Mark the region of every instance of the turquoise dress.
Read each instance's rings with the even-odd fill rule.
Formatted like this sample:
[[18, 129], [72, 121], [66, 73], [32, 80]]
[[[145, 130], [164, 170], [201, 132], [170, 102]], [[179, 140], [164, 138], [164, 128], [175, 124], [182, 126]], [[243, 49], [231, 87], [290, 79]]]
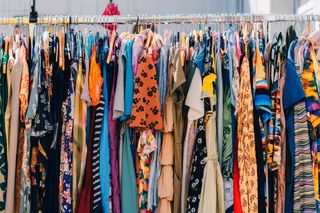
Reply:
[[[102, 208], [104, 213], [109, 213], [109, 210], [111, 206], [109, 202], [110, 188], [110, 158], [109, 139], [108, 114], [109, 107], [107, 80], [107, 68], [106, 64], [104, 64], [102, 72], [103, 72], [103, 77], [104, 81], [103, 86], [103, 90], [102, 92], [105, 99], [104, 113], [102, 123], [102, 130], [100, 140], [100, 180], [101, 190]], [[107, 46], [105, 45], [104, 50], [104, 55], [106, 58], [107, 52]], [[107, 40], [106, 43], [104, 43], [107, 44]]]
[[133, 40], [129, 40], [126, 46], [125, 55], [126, 59], [125, 78], [125, 91], [124, 109], [124, 113], [119, 120], [124, 121], [130, 118], [131, 114], [133, 97], [134, 87], [134, 78], [132, 68], [132, 46], [134, 41]]

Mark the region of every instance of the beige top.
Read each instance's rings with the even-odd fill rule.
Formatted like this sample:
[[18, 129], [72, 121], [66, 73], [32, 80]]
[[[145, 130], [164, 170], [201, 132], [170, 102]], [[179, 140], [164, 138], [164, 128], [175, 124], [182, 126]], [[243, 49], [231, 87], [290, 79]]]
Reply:
[[182, 164], [183, 158], [182, 160], [183, 151], [182, 144], [183, 124], [182, 109], [182, 105], [184, 98], [184, 94], [182, 90], [182, 86], [186, 80], [181, 60], [181, 52], [179, 46], [177, 46], [174, 52], [175, 52], [174, 57], [172, 62], [173, 66], [172, 65], [173, 79], [173, 85], [172, 96], [174, 104], [173, 116], [174, 130], [174, 213], [181, 213], [181, 195], [182, 173]]
[[173, 173], [174, 151], [173, 126], [173, 105], [171, 97], [167, 97], [165, 105], [165, 117], [164, 128], [165, 132], [164, 132], [162, 148], [160, 155], [161, 172], [158, 183], [158, 195], [160, 199], [158, 209], [158, 213], [172, 213], [171, 206], [171, 202], [173, 199], [174, 188], [173, 181]]
[[[22, 72], [22, 66], [20, 58], [20, 47], [16, 46], [14, 51], [16, 56], [12, 70], [11, 77], [12, 86], [11, 107], [10, 131], [9, 143], [10, 145], [9, 151], [8, 170], [7, 196], [6, 201], [6, 212], [10, 213], [14, 211], [14, 198], [16, 170], [16, 163], [17, 149], [19, 129], [19, 100], [20, 84]], [[10, 98], [8, 95], [8, 99]]]

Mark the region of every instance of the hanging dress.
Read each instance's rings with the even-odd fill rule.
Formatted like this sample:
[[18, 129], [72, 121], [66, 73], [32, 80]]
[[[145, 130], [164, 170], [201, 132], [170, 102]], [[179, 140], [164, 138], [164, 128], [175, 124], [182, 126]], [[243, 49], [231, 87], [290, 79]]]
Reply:
[[161, 113], [160, 108], [160, 102], [158, 88], [156, 72], [151, 56], [143, 55], [138, 63], [137, 72], [135, 76], [135, 81], [133, 102], [131, 118], [130, 119], [130, 127], [133, 128], [143, 129], [162, 130], [163, 126]]
[[[158, 183], [158, 195], [160, 199], [158, 207], [158, 213], [172, 213], [171, 203], [173, 200], [173, 193], [174, 188], [173, 181], [173, 173], [174, 151], [173, 126], [173, 101], [171, 97], [172, 85], [172, 69], [169, 69], [168, 72], [167, 82], [168, 86], [168, 91], [164, 101], [163, 114], [164, 112], [164, 131], [161, 150], [160, 157], [161, 168], [161, 172]], [[160, 57], [160, 62], [162, 61], [164, 57]], [[169, 53], [168, 49], [166, 53]], [[160, 65], [163, 66], [162, 62]], [[161, 75], [160, 78], [161, 81]]]
[[84, 86], [85, 75], [84, 71], [82, 67], [82, 58], [79, 58], [78, 69], [77, 73], [75, 89], [74, 112], [74, 116], [73, 139], [73, 177], [72, 175], [73, 181], [73, 190], [72, 195], [73, 193], [72, 199], [73, 211], [76, 211], [76, 205], [78, 201], [83, 183], [84, 177], [86, 157], [87, 157], [86, 131], [87, 107], [85, 100], [81, 99], [81, 93], [83, 92]]
[[122, 212], [125, 213], [138, 213], [138, 199], [137, 194], [136, 179], [136, 175], [134, 165], [134, 159], [132, 158], [130, 135], [130, 130], [128, 126], [127, 125], [125, 126], [124, 135], [123, 155], [122, 166], [123, 170], [121, 178], [121, 200]]
[[146, 130], [141, 133], [139, 141], [137, 147], [136, 168], [137, 181], [138, 195], [138, 204], [140, 212], [143, 211], [147, 210], [147, 206], [149, 182], [150, 165], [151, 161], [151, 155], [157, 147], [156, 140], [152, 133], [152, 130]]
[[[254, 136], [253, 113], [253, 100], [251, 91], [250, 75], [249, 62], [246, 56], [245, 56], [242, 62], [241, 67], [240, 88], [238, 98], [237, 106], [238, 124], [237, 128], [238, 144], [238, 160], [240, 181], [239, 182], [240, 195], [242, 210], [245, 213], [256, 213], [258, 210], [258, 186], [256, 161], [255, 144]], [[246, 43], [247, 46], [247, 40]]]
[[23, 43], [20, 48], [20, 57], [22, 73], [21, 74], [20, 91], [19, 98], [20, 110], [19, 115], [20, 113], [19, 120], [19, 139], [17, 149], [16, 175], [15, 200], [15, 210], [19, 209], [20, 201], [21, 178], [22, 173], [22, 169], [23, 147], [24, 140], [25, 124], [25, 117], [28, 106], [29, 86], [29, 72], [28, 65], [26, 59], [26, 48]]
[[137, 156], [136, 163], [138, 195], [138, 205], [140, 210], [147, 210], [147, 202], [149, 173], [151, 160], [151, 153], [157, 148], [156, 141], [152, 133], [152, 130], [162, 130], [163, 126], [161, 112], [159, 94], [155, 67], [151, 57], [146, 55], [146, 51], [138, 63], [137, 72], [135, 76], [135, 81], [133, 102], [131, 118], [130, 119], [130, 127], [145, 130], [141, 133], [137, 149]]
[[[109, 100], [108, 93], [108, 85], [109, 83], [107, 79], [108, 75], [107, 70], [107, 65], [105, 62], [102, 69], [104, 82], [103, 85], [103, 95], [105, 99], [104, 112], [102, 123], [101, 135], [100, 140], [100, 172], [101, 190], [102, 208], [102, 212], [106, 213], [109, 212], [110, 204], [109, 196], [111, 191], [110, 184], [110, 158], [109, 135], [109, 129], [108, 131], [109, 126], [108, 122], [109, 110], [108, 112], [109, 107], [108, 100]], [[104, 46], [102, 61], [105, 61], [107, 56], [108, 51], [107, 50], [107, 45], [108, 41], [106, 38]]]
[[203, 160], [206, 162], [203, 175], [202, 184], [201, 195], [198, 213], [205, 213], [209, 212], [214, 209], [216, 213], [225, 213], [224, 206], [224, 194], [223, 181], [221, 172], [218, 160], [217, 141], [216, 132], [216, 115], [213, 111], [212, 114], [209, 113], [207, 116], [206, 126], [205, 128], [207, 152], [207, 157]]
[[[307, 85], [308, 73], [313, 69], [315, 76], [319, 77], [320, 71], [318, 60], [311, 43], [307, 43], [310, 45], [306, 55], [305, 69], [302, 74], [302, 80], [306, 95], [307, 95], [307, 102], [302, 101], [294, 106], [294, 141], [295, 145], [294, 160], [294, 195], [293, 208], [294, 212], [312, 212], [316, 210], [315, 199], [315, 195], [318, 188], [318, 182], [311, 182], [312, 178], [316, 176], [316, 172], [312, 172], [312, 164], [310, 150], [310, 145], [309, 130], [307, 120], [307, 112], [310, 112], [310, 120], [313, 126], [318, 126], [317, 122], [319, 122], [319, 109], [310, 110], [314, 106], [319, 106], [319, 93], [315, 98], [310, 95], [310, 91]], [[290, 63], [293, 63], [293, 47], [291, 47]], [[315, 78], [316, 84], [319, 90], [319, 79]]]
[[185, 75], [182, 63], [181, 57], [181, 53], [180, 49], [179, 44], [175, 49], [172, 66], [173, 72], [173, 80], [172, 97], [174, 105], [173, 118], [175, 132], [174, 130], [174, 206], [174, 213], [181, 213], [181, 198], [182, 176], [182, 168], [183, 148], [182, 144], [183, 136], [183, 124], [182, 107], [184, 99], [185, 99], [183, 91], [183, 86], [186, 81]]
[[74, 113], [74, 77], [75, 73], [72, 71], [77, 71], [71, 69], [70, 73], [70, 77], [68, 85], [68, 94], [67, 99], [63, 102], [62, 109], [63, 116], [62, 118], [63, 122], [62, 127], [61, 144], [60, 167], [59, 197], [60, 197], [59, 203], [61, 212], [72, 212], [72, 153], [72, 149], [73, 145], [72, 136], [73, 125]]
[[117, 74], [118, 72], [117, 55], [119, 50], [114, 46], [115, 52], [113, 56], [112, 55], [113, 60], [110, 64], [110, 74], [113, 75], [111, 79], [112, 85], [111, 83], [110, 93], [111, 91], [109, 104], [108, 117], [109, 134], [110, 142], [110, 154], [111, 176], [111, 182], [110, 186], [111, 186], [112, 193], [110, 193], [111, 199], [112, 200], [109, 204], [109, 208], [115, 213], [121, 213], [120, 198], [120, 194], [119, 171], [119, 152], [118, 154], [119, 146], [119, 142], [117, 128], [117, 120], [113, 120], [113, 113], [115, 94]]
[[200, 118], [198, 121], [198, 130], [195, 143], [191, 168], [191, 172], [188, 192], [187, 203], [187, 213], [191, 213], [198, 212], [199, 202], [200, 204], [201, 196], [202, 182], [205, 164], [205, 160], [207, 156], [206, 138], [205, 131], [205, 127], [204, 118]]
[[15, 202], [15, 210], [18, 211], [20, 207], [20, 204], [22, 204], [25, 202], [21, 202], [21, 194], [20, 194], [22, 186], [23, 166], [23, 159], [24, 145], [26, 134], [26, 121], [25, 117], [28, 106], [29, 90], [29, 72], [28, 65], [26, 59], [26, 47], [23, 45], [21, 45], [20, 55], [22, 67], [22, 72], [20, 88], [20, 93], [19, 97], [20, 101], [20, 128], [18, 148], [17, 162], [16, 175], [16, 186], [15, 191], [16, 195]]
[[[48, 94], [48, 84], [46, 80], [46, 74], [44, 50], [43, 49], [38, 52], [39, 56], [38, 57], [37, 65], [34, 71], [34, 84], [32, 90], [34, 89], [38, 91], [32, 91], [30, 98], [34, 98], [29, 101], [29, 106], [28, 111], [31, 107], [31, 113], [36, 113], [32, 121], [30, 143], [31, 141], [31, 169], [30, 167], [31, 175], [31, 211], [44, 211], [47, 204], [49, 203], [45, 202], [48, 166], [48, 152], [52, 138], [53, 127], [52, 122], [51, 115], [51, 109]], [[36, 81], [35, 79], [39, 79]]]
[[[9, 146], [8, 161], [8, 182], [7, 189], [6, 212], [13, 212], [14, 208], [14, 194], [15, 184], [16, 160], [19, 130], [19, 100], [20, 84], [22, 72], [22, 66], [20, 56], [20, 46], [16, 43], [14, 46], [14, 52], [16, 57], [14, 61], [13, 67], [11, 72], [12, 92], [12, 96], [7, 98], [11, 98], [11, 107], [10, 130], [10, 137], [8, 142]], [[19, 43], [21, 41], [14, 41]]]

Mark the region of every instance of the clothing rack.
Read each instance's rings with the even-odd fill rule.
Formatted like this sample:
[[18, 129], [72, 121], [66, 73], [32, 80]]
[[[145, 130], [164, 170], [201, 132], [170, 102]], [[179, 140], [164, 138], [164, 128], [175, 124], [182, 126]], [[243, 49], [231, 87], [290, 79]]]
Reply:
[[159, 16], [155, 15], [149, 16], [42, 16], [38, 17], [36, 23], [28, 17], [18, 17], [10, 18], [4, 17], [0, 18], [0, 25], [26, 25], [30, 23], [41, 24], [113, 24], [126, 24], [145, 23], [170, 24], [174, 23], [178, 24], [191, 23], [201, 23], [205, 24], [210, 23], [227, 23], [270, 22], [292, 22], [309, 21], [307, 22], [316, 21], [320, 21], [320, 15], [264, 15], [242, 14], [194, 14], [190, 15], [171, 15]]

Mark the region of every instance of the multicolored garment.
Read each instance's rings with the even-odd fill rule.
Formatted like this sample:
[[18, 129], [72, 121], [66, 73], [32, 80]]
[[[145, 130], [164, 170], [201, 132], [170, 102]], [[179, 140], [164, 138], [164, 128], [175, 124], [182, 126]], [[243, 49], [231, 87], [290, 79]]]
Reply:
[[266, 78], [266, 71], [264, 63], [264, 58], [263, 54], [264, 50], [264, 40], [262, 34], [259, 34], [259, 45], [256, 45], [256, 51], [254, 64], [255, 66], [255, 91], [254, 102], [255, 106], [258, 110], [259, 111], [261, 136], [262, 140], [263, 156], [265, 167], [265, 173], [266, 171], [266, 161], [267, 163], [266, 156], [266, 147], [267, 147], [265, 135], [265, 126], [271, 117], [272, 112], [271, 111], [271, 100], [270, 98], [268, 82]]
[[156, 150], [157, 148], [157, 143], [155, 138], [153, 135], [152, 130], [146, 130], [141, 133], [139, 141], [137, 146], [136, 167], [138, 195], [138, 205], [140, 210], [147, 210], [148, 190], [149, 175], [152, 152]]
[[267, 165], [267, 153], [266, 128], [268, 122], [269, 122], [271, 115], [271, 100], [270, 98], [268, 82], [266, 78], [266, 72], [263, 53], [264, 51], [264, 39], [262, 35], [263, 34], [259, 34], [259, 45], [256, 45], [256, 50], [255, 57], [253, 62], [255, 71], [255, 89], [254, 104], [258, 111], [259, 115], [260, 135], [261, 133], [262, 154], [264, 170], [263, 182], [264, 188], [263, 187], [264, 192], [263, 192], [266, 205], [266, 209], [268, 208], [267, 195], [267, 179], [266, 177], [268, 168]]
[[312, 124], [315, 127], [319, 125], [320, 123], [320, 101], [319, 94], [320, 82], [320, 76], [317, 75], [320, 73], [320, 66], [315, 53], [312, 42], [308, 39], [308, 48], [306, 49], [304, 67], [302, 74], [302, 85], [303, 85], [306, 96], [306, 109], [309, 114], [310, 112], [309, 120]]
[[281, 130], [280, 109], [280, 92], [279, 88], [280, 72], [279, 67], [280, 59], [280, 54], [279, 50], [281, 42], [277, 42], [274, 46], [274, 52], [271, 53], [271, 65], [270, 67], [272, 76], [271, 85], [271, 103], [272, 101], [271, 110], [272, 114], [269, 123], [268, 131], [267, 136], [268, 141], [267, 150], [267, 160], [269, 167], [271, 171], [277, 170], [280, 163], [281, 157], [281, 152], [280, 148], [281, 140], [281, 133], [280, 135]]
[[312, 170], [312, 166], [310, 150], [310, 144], [308, 130], [306, 110], [304, 101], [294, 106], [294, 126], [295, 148], [294, 181], [294, 207], [293, 205], [294, 212], [316, 212], [315, 204], [314, 189], [314, 184], [312, 180], [313, 175]]
[[[41, 50], [38, 62], [38, 67], [36, 66], [34, 70], [33, 82], [32, 90], [37, 90], [35, 92], [31, 91], [28, 111], [27, 112], [27, 119], [30, 108], [30, 113], [35, 113], [35, 115], [32, 123], [32, 127], [31, 136], [34, 137], [43, 137], [52, 132], [53, 126], [51, 120], [51, 110], [48, 93], [48, 85], [46, 79], [46, 70], [44, 58], [44, 50]], [[34, 99], [32, 98], [34, 94]], [[41, 87], [39, 90], [39, 86]]]
[[51, 134], [53, 129], [51, 121], [51, 113], [50, 103], [48, 97], [48, 85], [46, 79], [46, 70], [44, 60], [44, 53], [42, 49], [39, 53], [41, 53], [35, 65], [33, 72], [33, 82], [27, 115], [27, 119], [30, 112], [30, 118], [33, 118], [31, 126], [31, 134], [30, 138], [31, 148], [31, 164], [30, 168], [31, 176], [31, 211], [42, 211], [45, 205], [44, 200], [46, 189], [46, 183], [47, 165], [48, 161], [47, 152], [50, 145], [51, 144], [47, 142], [52, 140]]
[[23, 45], [21, 45], [20, 50], [20, 57], [22, 68], [19, 99], [20, 99], [20, 125], [18, 146], [17, 150], [16, 177], [15, 198], [15, 209], [19, 209], [20, 201], [20, 195], [22, 175], [23, 153], [24, 139], [25, 133], [24, 135], [25, 129], [25, 117], [28, 106], [29, 86], [29, 72], [28, 65], [26, 59], [26, 47]]
[[[318, 80], [319, 80], [317, 73], [320, 73], [319, 63], [316, 56], [312, 42], [309, 39], [307, 42], [307, 46], [304, 58], [304, 62], [303, 71], [301, 77], [302, 83], [306, 97], [305, 103], [306, 105], [306, 111], [308, 114], [308, 119], [311, 123], [314, 128], [318, 127], [320, 123], [320, 107], [319, 88], [319, 84]], [[318, 152], [319, 152], [317, 143], [318, 143], [317, 139], [313, 145], [312, 149], [313, 159], [312, 157], [314, 186], [315, 199], [319, 202], [320, 198], [319, 185], [319, 172], [320, 174], [319, 160], [320, 158]]]
[[72, 137], [74, 114], [74, 109], [73, 111], [74, 103], [74, 77], [75, 73], [71, 70], [70, 76], [67, 95], [67, 99], [63, 103], [62, 107], [63, 119], [62, 133], [61, 140], [61, 147], [60, 170], [60, 176], [59, 191], [60, 196], [59, 207], [61, 212], [72, 212], [72, 153]]
[[44, 199], [46, 192], [46, 184], [47, 162], [48, 160], [47, 156], [47, 152], [49, 147], [48, 141], [52, 140], [49, 134], [47, 138], [47, 136], [39, 138], [33, 137], [30, 138], [31, 150], [31, 164], [30, 168], [31, 188], [31, 212], [36, 212], [43, 211], [44, 207], [47, 203], [44, 203]]
[[[320, 159], [320, 128], [319, 126], [315, 128], [311, 127], [309, 127], [310, 129], [310, 140], [312, 141], [311, 145], [312, 153], [313, 175], [314, 185], [314, 189], [316, 204], [316, 209], [319, 209], [320, 207], [319, 185], [319, 181], [320, 165], [319, 167]], [[311, 124], [308, 125], [311, 126]]]

